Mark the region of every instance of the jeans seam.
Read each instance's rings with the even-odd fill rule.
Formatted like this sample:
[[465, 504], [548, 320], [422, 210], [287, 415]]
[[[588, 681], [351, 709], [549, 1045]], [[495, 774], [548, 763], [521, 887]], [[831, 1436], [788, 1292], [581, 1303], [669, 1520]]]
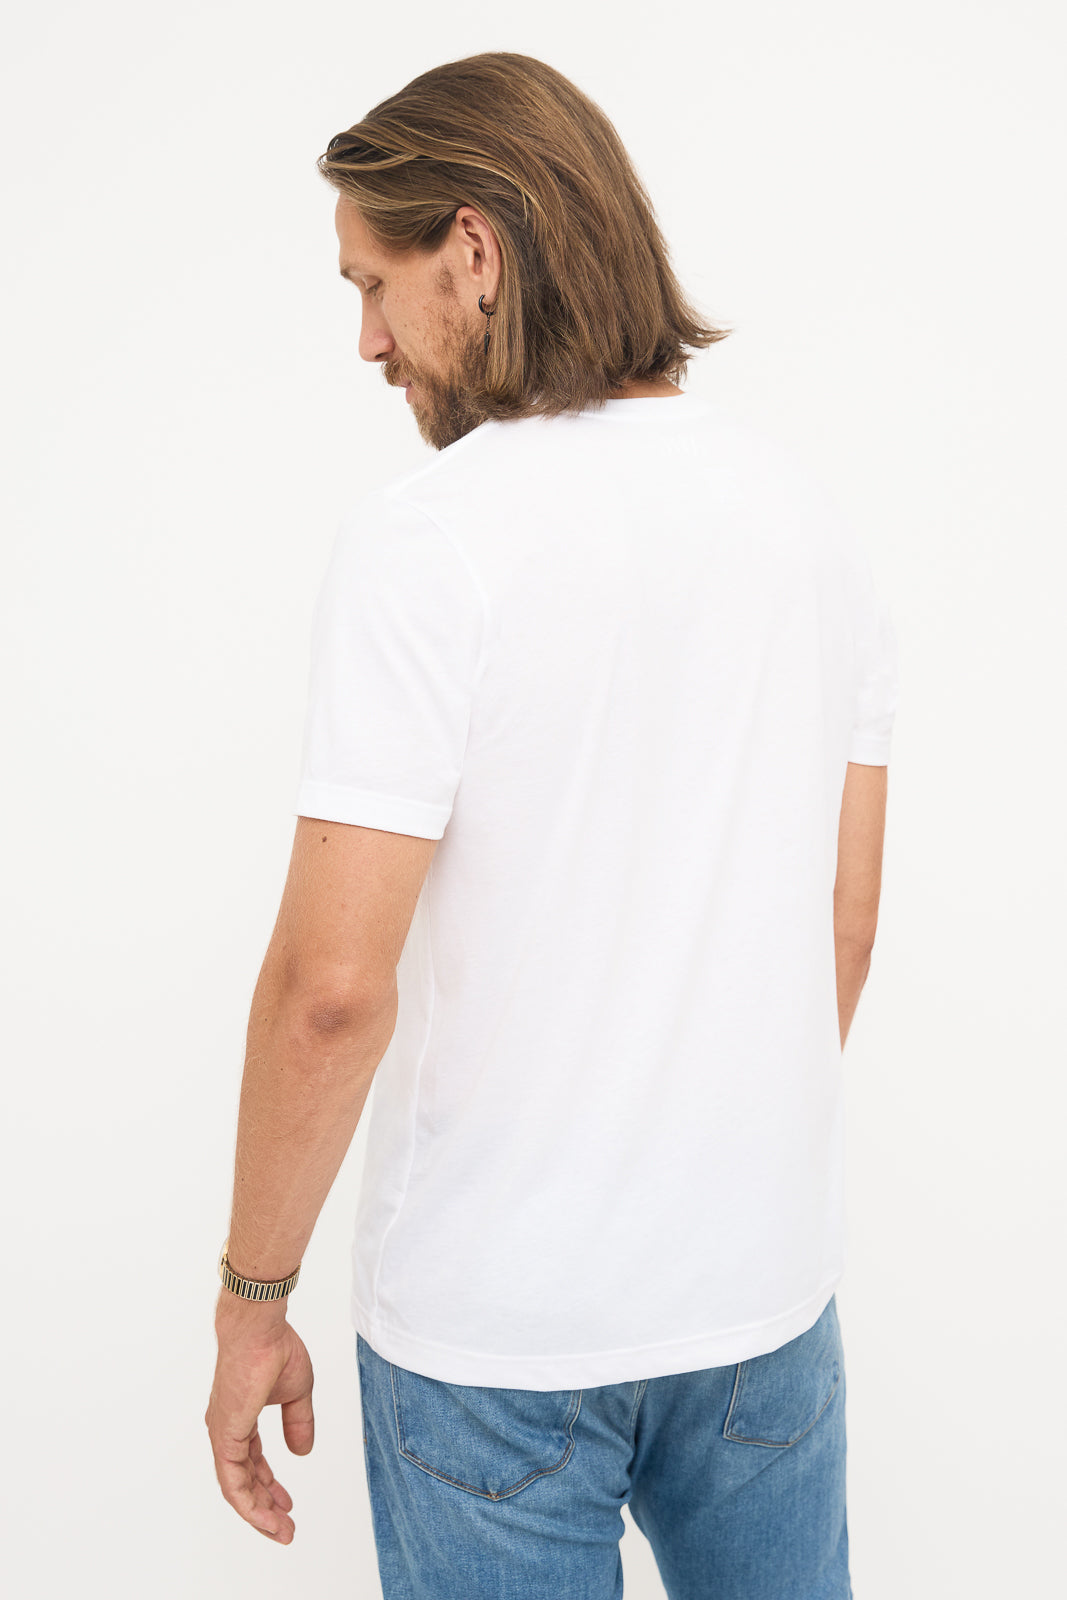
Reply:
[[635, 1433], [637, 1416], [649, 1379], [639, 1381], [629, 1421], [631, 1453], [635, 1445]]

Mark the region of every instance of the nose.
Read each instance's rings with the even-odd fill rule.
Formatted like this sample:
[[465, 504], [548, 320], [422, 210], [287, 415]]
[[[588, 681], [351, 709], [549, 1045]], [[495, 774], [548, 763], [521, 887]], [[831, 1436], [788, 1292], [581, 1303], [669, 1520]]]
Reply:
[[368, 361], [384, 361], [395, 351], [395, 343], [383, 318], [370, 302], [364, 300], [360, 335], [358, 348], [361, 359]]

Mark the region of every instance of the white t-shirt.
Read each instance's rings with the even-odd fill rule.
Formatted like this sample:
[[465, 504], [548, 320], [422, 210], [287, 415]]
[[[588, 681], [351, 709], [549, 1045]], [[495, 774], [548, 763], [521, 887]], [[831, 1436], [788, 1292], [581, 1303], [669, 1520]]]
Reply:
[[581, 414], [485, 423], [394, 484], [363, 496], [342, 519], [315, 610], [298, 814], [439, 840], [398, 968], [399, 1021], [375, 1078], [354, 1244], [353, 1323], [374, 1350], [391, 1362], [448, 1382], [546, 1390], [603, 1385], [731, 1363], [775, 1349], [817, 1321], [844, 1268], [842, 1056], [837, 1009], [832, 897], [845, 763], [887, 763], [897, 684], [895, 632], [858, 539], [800, 452], [688, 395], [614, 400]]

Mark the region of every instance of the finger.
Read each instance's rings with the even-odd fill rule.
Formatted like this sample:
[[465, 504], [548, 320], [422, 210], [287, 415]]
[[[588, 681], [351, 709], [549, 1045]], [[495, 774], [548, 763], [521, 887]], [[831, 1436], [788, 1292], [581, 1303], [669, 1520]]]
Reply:
[[308, 1393], [283, 1403], [281, 1407], [283, 1434], [287, 1446], [290, 1452], [301, 1455], [309, 1453], [313, 1446], [314, 1438], [314, 1416], [311, 1395], [309, 1391]]
[[287, 1511], [291, 1511], [293, 1502], [288, 1492], [275, 1477], [265, 1457], [261, 1454], [253, 1466], [258, 1482], [270, 1491], [276, 1505]]
[[257, 1527], [255, 1530], [271, 1541], [283, 1545], [287, 1545], [293, 1541], [295, 1528], [291, 1520], [287, 1519], [286, 1525], [277, 1531]]
[[275, 1479], [269, 1487], [276, 1507], [285, 1514], [291, 1512], [293, 1504], [292, 1497], [284, 1487]]
[[[280, 1485], [268, 1486], [259, 1481], [255, 1467], [249, 1462], [229, 1462], [222, 1460], [216, 1462], [216, 1470], [223, 1496], [242, 1518], [263, 1533], [284, 1543], [291, 1541], [296, 1527], [288, 1513], [293, 1502]], [[289, 1505], [282, 1506], [275, 1497], [274, 1486], [280, 1491]]]
[[293, 1504], [292, 1497], [285, 1488], [278, 1480], [274, 1479], [267, 1487], [273, 1498], [276, 1507], [286, 1513], [291, 1512]]
[[283, 1486], [277, 1483], [263, 1452], [262, 1440], [257, 1427], [247, 1440], [231, 1440], [216, 1452], [216, 1473], [225, 1498], [248, 1520], [269, 1536], [274, 1536], [279, 1530], [275, 1523], [265, 1527], [257, 1517], [257, 1510], [280, 1510], [287, 1513], [292, 1507], [292, 1500]]

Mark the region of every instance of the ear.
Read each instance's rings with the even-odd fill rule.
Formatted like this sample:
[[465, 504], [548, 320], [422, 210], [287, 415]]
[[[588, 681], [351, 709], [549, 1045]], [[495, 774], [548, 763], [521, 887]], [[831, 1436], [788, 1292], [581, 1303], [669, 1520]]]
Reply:
[[457, 210], [453, 223], [454, 243], [476, 302], [479, 295], [484, 294], [487, 303], [491, 304], [495, 298], [501, 274], [501, 253], [494, 230], [485, 216], [472, 206], [462, 206]]

